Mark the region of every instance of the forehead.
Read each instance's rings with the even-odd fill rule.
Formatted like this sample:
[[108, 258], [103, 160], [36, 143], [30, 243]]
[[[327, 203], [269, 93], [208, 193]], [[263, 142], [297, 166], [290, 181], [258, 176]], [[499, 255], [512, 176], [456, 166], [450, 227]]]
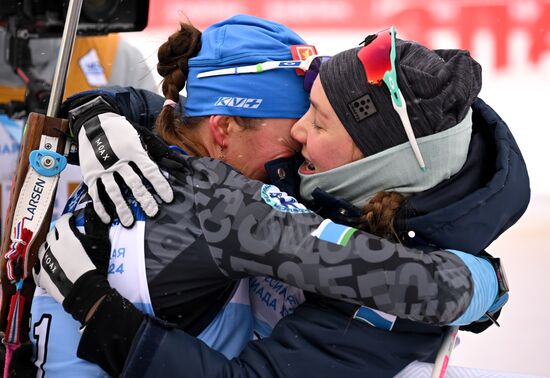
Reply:
[[260, 143], [265, 144], [271, 143], [274, 144], [282, 144], [289, 146], [295, 144], [295, 141], [291, 138], [290, 133], [292, 126], [299, 120], [295, 119], [281, 119], [269, 118], [267, 119], [260, 119], [254, 129], [255, 133], [255, 137]]
[[317, 114], [324, 118], [328, 120], [332, 119], [337, 116], [333, 109], [321, 83], [320, 78], [317, 78], [314, 83], [310, 95], [310, 101], [312, 106], [315, 110]]

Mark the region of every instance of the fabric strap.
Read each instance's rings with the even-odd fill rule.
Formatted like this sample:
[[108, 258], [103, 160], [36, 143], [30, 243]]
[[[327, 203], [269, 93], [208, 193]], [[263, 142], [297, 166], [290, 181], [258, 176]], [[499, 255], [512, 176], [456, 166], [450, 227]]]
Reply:
[[[48, 177], [42, 175], [32, 168], [29, 168], [19, 195], [12, 223], [14, 227], [10, 249], [6, 254], [7, 271], [11, 282], [16, 286], [16, 291], [11, 298], [7, 322], [8, 326], [5, 337], [6, 343], [9, 346], [4, 369], [4, 378], [8, 374], [12, 352], [20, 346], [20, 338], [21, 322], [25, 304], [25, 298], [22, 294], [21, 290], [28, 271], [28, 255], [26, 251], [32, 244], [46, 217], [49, 208], [52, 201], [59, 177], [59, 175]], [[53, 151], [57, 150], [58, 138], [44, 135], [40, 139], [39, 150], [49, 149]]]
[[[41, 175], [35, 170], [31, 168], [27, 172], [19, 197], [13, 218], [13, 224], [15, 225], [24, 220], [24, 227], [29, 230], [35, 235], [43, 223], [54, 194], [59, 177], [59, 175], [48, 177]], [[39, 150], [45, 150], [47, 145], [49, 150], [55, 151], [57, 147], [58, 138], [43, 135], [40, 142]], [[28, 271], [26, 258], [23, 267], [23, 273]], [[34, 240], [34, 236], [27, 244], [27, 249], [31, 246]], [[26, 278], [24, 273], [23, 278]]]

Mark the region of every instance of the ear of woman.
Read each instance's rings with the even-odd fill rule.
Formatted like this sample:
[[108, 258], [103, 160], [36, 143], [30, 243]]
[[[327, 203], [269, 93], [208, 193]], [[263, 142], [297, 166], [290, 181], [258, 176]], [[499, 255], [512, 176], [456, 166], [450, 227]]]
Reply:
[[225, 155], [224, 150], [229, 141], [231, 130], [230, 124], [234, 123], [234, 118], [232, 117], [221, 115], [213, 115], [209, 117], [208, 128], [210, 135], [211, 142], [213, 146], [209, 148], [210, 156], [218, 158], [220, 160], [225, 160]]

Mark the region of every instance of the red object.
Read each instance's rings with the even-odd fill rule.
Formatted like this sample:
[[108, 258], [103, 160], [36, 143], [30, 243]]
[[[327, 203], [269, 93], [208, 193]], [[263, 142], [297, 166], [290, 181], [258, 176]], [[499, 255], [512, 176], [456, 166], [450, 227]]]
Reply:
[[[309, 57], [313, 55], [317, 55], [317, 51], [314, 45], [291, 45], [292, 60], [298, 60], [305, 61]], [[300, 69], [296, 69], [297, 76], [304, 76], [305, 72]]]
[[[403, 38], [415, 40], [431, 48], [430, 40], [440, 32], [453, 33], [459, 43], [457, 47], [472, 51], [476, 36], [480, 32], [488, 33], [494, 45], [493, 51], [494, 63], [497, 68], [506, 68], [509, 63], [508, 57], [513, 53], [510, 38], [513, 33], [518, 31], [527, 33], [529, 39], [528, 58], [531, 63], [538, 63], [550, 50], [550, 0], [534, 0], [527, 3], [523, 0], [438, 0], [427, 2], [404, 0], [399, 2], [363, 0], [212, 0], [207, 2], [200, 0], [150, 0], [149, 23], [147, 30], [160, 29], [175, 30], [179, 22], [190, 22], [200, 29], [239, 13], [245, 13], [282, 23], [297, 31], [312, 30], [328, 33], [339, 30], [365, 30], [365, 35], [394, 24]], [[344, 41], [343, 48], [350, 48], [350, 41]]]
[[365, 39], [369, 41], [358, 53], [358, 57], [364, 68], [368, 82], [373, 85], [379, 85], [383, 82], [384, 75], [387, 71], [391, 71], [392, 67], [391, 66], [390, 54], [392, 39], [389, 30], [385, 30], [378, 34], [369, 36]]

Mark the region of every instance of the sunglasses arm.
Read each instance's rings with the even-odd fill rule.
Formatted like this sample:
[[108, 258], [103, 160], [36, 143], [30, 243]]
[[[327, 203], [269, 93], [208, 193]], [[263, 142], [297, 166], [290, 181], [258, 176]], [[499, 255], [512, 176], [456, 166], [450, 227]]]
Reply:
[[422, 171], [425, 171], [426, 169], [425, 163], [421, 153], [413, 131], [407, 111], [406, 107], [406, 103], [402, 94], [399, 88], [397, 88], [397, 92], [401, 101], [401, 107], [396, 102], [394, 96], [391, 96], [393, 106], [395, 110], [399, 115], [402, 122], [409, 141], [413, 150], [415, 156], [419, 164]]
[[268, 62], [259, 63], [254, 65], [226, 68], [210, 71], [203, 72], [198, 74], [196, 78], [203, 78], [217, 76], [231, 75], [240, 74], [259, 73], [279, 68], [301, 68], [292, 66], [291, 67], [279, 66], [283, 62], [273, 61], [266, 61]]
[[237, 67], [227, 68], [204, 72], [198, 74], [196, 78], [201, 78], [217, 76], [231, 75], [245, 73], [253, 73], [257, 72], [256, 65], [249, 66]]

